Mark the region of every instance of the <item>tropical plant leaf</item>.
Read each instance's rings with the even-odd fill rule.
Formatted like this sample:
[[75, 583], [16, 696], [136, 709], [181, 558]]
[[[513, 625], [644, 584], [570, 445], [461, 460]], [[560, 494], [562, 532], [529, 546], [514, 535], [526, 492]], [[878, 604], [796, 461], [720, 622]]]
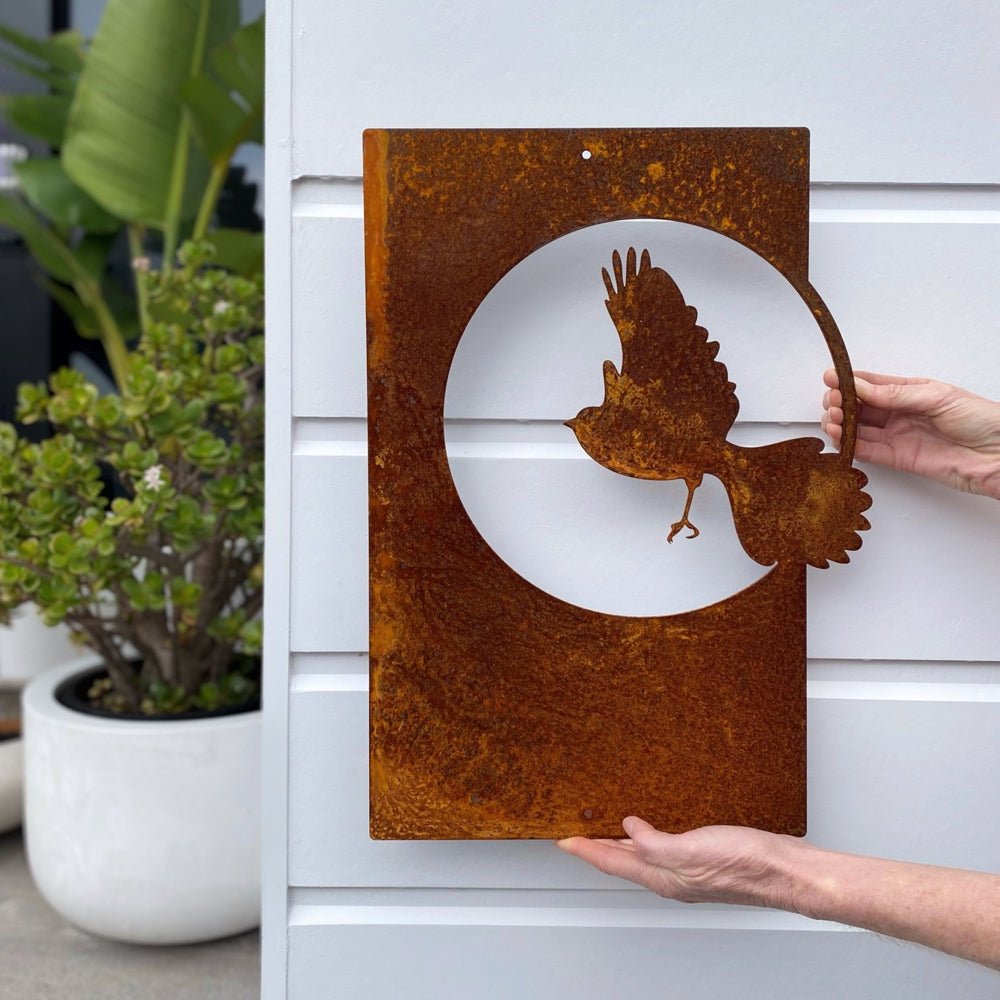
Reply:
[[0, 224], [7, 225], [22, 237], [37, 262], [51, 277], [70, 285], [81, 273], [72, 250], [54, 233], [45, 226], [30, 207], [16, 196], [0, 196]]
[[188, 163], [188, 120], [179, 93], [185, 80], [201, 72], [205, 53], [232, 33], [238, 21], [238, 0], [109, 0], [81, 73], [69, 117], [62, 159], [68, 174], [99, 203], [118, 217], [163, 230], [175, 224], [179, 176], [188, 175], [182, 215], [193, 215], [208, 172], [203, 156], [193, 150]]
[[213, 245], [215, 249], [214, 264], [240, 275], [247, 276], [258, 273], [263, 269], [264, 253], [263, 234], [250, 232], [245, 230], [223, 228], [210, 233], [204, 237], [205, 241]]
[[227, 160], [232, 150], [242, 141], [239, 137], [249, 130], [247, 123], [247, 113], [243, 107], [235, 102], [230, 94], [214, 80], [205, 74], [186, 81], [180, 90], [184, 102], [191, 115], [194, 136], [200, 147], [212, 162], [224, 156]]
[[0, 100], [0, 110], [9, 124], [20, 131], [39, 139], [49, 145], [57, 148], [62, 145], [71, 98], [65, 94], [19, 94], [17, 95], [4, 95]]
[[0, 23], [0, 39], [27, 56], [63, 73], [74, 73], [82, 69], [84, 62], [82, 51], [83, 39], [79, 32], [62, 32], [45, 41], [31, 37]]
[[214, 164], [228, 162], [237, 147], [247, 141], [263, 141], [262, 133], [264, 85], [263, 17], [239, 29], [222, 45], [214, 49], [209, 60], [215, 75], [204, 73], [187, 81], [182, 88], [182, 96], [191, 114], [196, 139]]
[[19, 72], [45, 83], [57, 91], [72, 94], [76, 86], [76, 76], [44, 68], [29, 60], [23, 59], [8, 52], [0, 50], [0, 62]]
[[210, 65], [217, 77], [240, 95], [249, 108], [262, 104], [264, 91], [264, 18], [262, 16], [236, 31], [229, 40], [213, 50], [210, 60]]
[[30, 204], [45, 217], [58, 225], [71, 228], [80, 227], [92, 233], [115, 233], [122, 227], [122, 222], [102, 208], [67, 176], [58, 157], [43, 159], [30, 159], [14, 166], [24, 194]]

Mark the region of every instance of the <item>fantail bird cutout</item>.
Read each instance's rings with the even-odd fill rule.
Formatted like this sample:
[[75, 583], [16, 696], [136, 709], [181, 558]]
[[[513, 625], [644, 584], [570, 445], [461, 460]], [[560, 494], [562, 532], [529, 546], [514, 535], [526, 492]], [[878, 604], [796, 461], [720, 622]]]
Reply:
[[622, 371], [609, 360], [604, 363], [605, 398], [600, 406], [585, 408], [567, 423], [588, 455], [604, 467], [623, 475], [650, 480], [684, 479], [689, 492], [681, 519], [671, 525], [668, 542], [684, 528], [691, 529], [690, 539], [700, 533], [690, 519], [693, 496], [706, 473], [722, 481], [731, 503], [737, 536], [748, 555], [761, 565], [792, 561], [824, 568], [831, 562], [849, 562], [848, 551], [860, 548], [859, 532], [870, 527], [862, 513], [872, 502], [863, 490], [868, 478], [837, 453], [823, 453], [823, 442], [817, 438], [798, 438], [758, 447], [741, 447], [726, 440], [740, 407], [725, 365], [715, 359], [720, 347], [697, 322], [697, 310], [686, 303], [677, 285], [664, 269], [652, 266], [648, 251], [643, 251], [637, 267], [635, 249], [629, 248], [623, 273], [621, 254], [613, 252], [613, 276], [601, 269], [608, 295], [607, 308], [622, 343]]

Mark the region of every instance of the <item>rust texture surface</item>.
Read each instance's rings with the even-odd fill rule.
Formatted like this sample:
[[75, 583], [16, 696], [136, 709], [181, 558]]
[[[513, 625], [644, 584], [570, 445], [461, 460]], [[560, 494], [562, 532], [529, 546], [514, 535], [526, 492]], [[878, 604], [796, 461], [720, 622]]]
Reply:
[[[852, 469], [856, 400], [846, 391], [842, 452], [821, 456], [814, 438], [757, 449], [740, 449], [725, 440], [739, 407], [733, 386], [707, 333], [667, 272], [635, 251], [609, 257], [608, 308], [624, 345], [622, 370], [605, 365], [606, 399], [568, 421], [590, 457], [623, 475], [687, 481], [690, 499], [705, 473], [726, 484], [740, 541], [753, 559], [774, 567], [760, 581], [722, 602], [680, 615], [624, 618], [578, 608], [536, 589], [499, 559], [470, 522], [452, 482], [444, 445], [443, 404], [450, 362], [467, 323], [486, 294], [511, 267], [550, 240], [588, 225], [632, 217], [671, 219], [715, 229], [759, 254], [785, 275], [811, 309], [845, 387], [850, 365], [836, 325], [808, 280], [808, 133], [803, 129], [616, 130], [373, 130], [365, 133], [365, 212], [369, 366], [369, 492], [371, 632], [370, 819], [373, 838], [546, 838], [572, 835], [621, 836], [620, 819], [635, 813], [673, 832], [710, 823], [736, 823], [791, 833], [805, 832], [805, 566], [845, 560], [865, 524], [861, 474]], [[669, 531], [695, 532], [688, 508]]]

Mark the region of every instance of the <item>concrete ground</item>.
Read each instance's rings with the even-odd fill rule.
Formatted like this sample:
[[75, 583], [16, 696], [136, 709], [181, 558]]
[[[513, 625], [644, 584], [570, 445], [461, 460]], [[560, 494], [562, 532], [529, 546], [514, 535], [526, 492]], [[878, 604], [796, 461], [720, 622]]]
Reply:
[[255, 932], [203, 945], [154, 948], [114, 943], [81, 932], [58, 916], [40, 897], [30, 879], [20, 830], [0, 835], [0, 1000], [65, 1000], [252, 1000], [259, 995], [259, 935]]

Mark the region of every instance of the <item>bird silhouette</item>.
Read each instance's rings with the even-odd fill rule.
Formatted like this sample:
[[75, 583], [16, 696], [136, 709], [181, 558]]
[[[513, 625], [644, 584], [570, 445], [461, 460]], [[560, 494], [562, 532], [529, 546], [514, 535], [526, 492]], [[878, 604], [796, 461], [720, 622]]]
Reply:
[[824, 569], [831, 562], [849, 562], [848, 552], [862, 545], [857, 532], [870, 527], [862, 513], [872, 502], [863, 489], [868, 479], [837, 453], [823, 453], [823, 442], [817, 438], [796, 438], [758, 447], [742, 447], [726, 440], [740, 407], [725, 365], [715, 360], [720, 348], [696, 322], [697, 315], [666, 270], [652, 266], [648, 251], [643, 251], [637, 269], [635, 248], [629, 248], [624, 272], [618, 250], [612, 256], [613, 276], [601, 269], [608, 296], [607, 307], [622, 343], [622, 371], [609, 360], [603, 364], [605, 396], [600, 406], [585, 408], [567, 424], [590, 457], [614, 472], [641, 479], [685, 481], [689, 492], [680, 520], [671, 525], [668, 542], [686, 527], [694, 538], [700, 532], [690, 520], [692, 500], [706, 473], [718, 477], [728, 493], [738, 537], [748, 555], [763, 566], [793, 560]]

